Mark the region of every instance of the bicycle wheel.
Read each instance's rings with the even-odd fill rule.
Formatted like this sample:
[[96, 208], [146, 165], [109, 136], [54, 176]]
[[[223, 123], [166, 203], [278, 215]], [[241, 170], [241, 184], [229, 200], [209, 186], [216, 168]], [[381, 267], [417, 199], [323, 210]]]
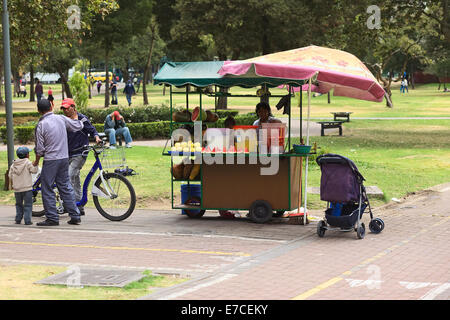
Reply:
[[42, 217], [45, 213], [45, 212], [42, 201], [42, 196], [40, 191], [34, 191], [33, 194], [33, 199], [32, 216], [35, 217]]
[[[113, 173], [104, 173], [103, 176], [108, 185], [106, 187], [113, 193], [113, 197], [110, 197], [93, 195], [93, 199], [95, 206], [101, 215], [112, 221], [121, 221], [129, 217], [134, 210], [136, 203], [136, 197], [134, 189], [130, 182], [126, 178], [119, 174]], [[104, 195], [108, 194], [104, 185], [103, 184], [101, 179], [97, 179], [94, 186], [99, 189]]]
[[[40, 190], [38, 191], [34, 191], [33, 194], [33, 199], [32, 216], [35, 217], [41, 217], [45, 215], [45, 211], [42, 200], [42, 195]], [[55, 186], [54, 190], [56, 203], [56, 210], [59, 215], [66, 213], [59, 195], [58, 189]]]

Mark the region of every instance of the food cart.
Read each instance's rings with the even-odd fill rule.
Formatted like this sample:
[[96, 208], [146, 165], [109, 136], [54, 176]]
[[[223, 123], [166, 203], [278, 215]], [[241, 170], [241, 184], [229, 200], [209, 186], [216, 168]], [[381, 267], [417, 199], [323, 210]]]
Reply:
[[[154, 79], [155, 84], [170, 85], [170, 107], [173, 111], [172, 99], [173, 87], [186, 88], [186, 113], [189, 109], [189, 87], [193, 86], [200, 89], [195, 91], [200, 97], [198, 114], [202, 113], [202, 93], [217, 97], [224, 93], [210, 90], [204, 93], [201, 89], [210, 86], [228, 88], [236, 86], [249, 88], [261, 86], [262, 93], [269, 88], [285, 85], [289, 91], [289, 104], [293, 92], [307, 88], [308, 97], [306, 145], [309, 145], [309, 126], [311, 91], [328, 94], [332, 89], [335, 96], [344, 96], [364, 100], [381, 102], [386, 94], [384, 90], [364, 64], [352, 54], [338, 50], [314, 46], [301, 48], [265, 55], [241, 61], [210, 62], [166, 63]], [[193, 196], [189, 194], [181, 204], [173, 204], [173, 182], [177, 180], [172, 178], [172, 208], [185, 210], [189, 217], [196, 218], [201, 217], [206, 210], [222, 210], [226, 209], [249, 210], [250, 218], [256, 222], [265, 222], [271, 219], [273, 211], [279, 212], [295, 210], [299, 213], [301, 204], [307, 214], [308, 157], [312, 154], [308, 152], [291, 152], [291, 112], [288, 112], [287, 142], [283, 150], [278, 154], [279, 169], [276, 175], [261, 176], [260, 171], [263, 163], [249, 165], [245, 164], [200, 164], [199, 176], [195, 179], [199, 193]], [[300, 94], [300, 139], [303, 139], [302, 126], [302, 94]], [[200, 156], [209, 155], [209, 150], [200, 149]], [[164, 155], [171, 156], [173, 166], [173, 153], [163, 151]], [[253, 156], [251, 152], [245, 155], [250, 161]], [[171, 120], [171, 131], [175, 125]], [[196, 156], [196, 148], [191, 156]], [[189, 121], [180, 124], [193, 124]], [[306, 165], [302, 167], [304, 157]], [[188, 185], [195, 181], [189, 180]]]
[[[163, 155], [171, 157], [172, 175], [172, 209], [182, 209], [190, 218], [200, 218], [206, 210], [248, 210], [250, 219], [258, 223], [268, 222], [274, 214], [279, 216], [286, 211], [291, 211], [300, 208], [302, 201], [302, 158], [310, 156], [309, 152], [294, 152], [291, 137], [291, 112], [289, 107], [286, 140], [282, 137], [283, 146], [274, 154], [271, 150], [255, 152], [246, 149], [218, 150], [210, 149], [202, 143], [202, 149], [187, 149], [182, 153], [173, 149], [176, 142], [172, 137], [171, 146], [164, 148]], [[173, 97], [177, 93], [186, 95], [186, 110], [185, 115], [194, 109], [191, 105], [188, 97], [194, 94], [199, 95], [199, 106], [196, 106], [196, 114], [203, 114], [202, 96], [206, 95], [217, 98], [225, 94], [217, 90], [217, 87], [229, 88], [235, 86], [258, 89], [257, 93], [250, 95], [234, 95], [225, 93], [232, 102], [233, 97], [255, 97], [255, 105], [260, 102], [262, 89], [267, 95], [267, 90], [282, 85], [299, 88], [308, 80], [272, 78], [268, 77], [224, 77], [217, 73], [225, 62], [221, 61], [210, 61], [208, 62], [176, 62], [166, 63], [155, 77], [154, 84], [170, 85], [170, 112], [174, 114]], [[196, 159], [208, 157], [234, 157], [233, 163], [226, 162], [208, 164], [203, 161], [197, 164], [199, 168], [199, 174], [191, 177], [176, 175], [173, 169], [180, 157], [189, 158], [193, 166]], [[174, 116], [170, 124], [171, 132], [182, 126], [194, 126], [194, 119], [180, 115], [178, 119]], [[174, 203], [174, 183], [178, 181], [185, 182], [184, 188], [188, 194], [182, 197], [182, 203]], [[262, 175], [264, 168], [268, 169], [267, 160], [277, 161], [278, 169], [275, 174]], [[204, 117], [198, 117], [196, 123], [217, 128], [217, 122], [207, 122]], [[269, 99], [287, 98], [290, 107], [293, 90], [285, 95], [271, 95]], [[211, 86], [215, 86], [214, 90], [203, 90]], [[184, 88], [183, 92], [174, 88]], [[213, 110], [217, 111], [217, 103]]]

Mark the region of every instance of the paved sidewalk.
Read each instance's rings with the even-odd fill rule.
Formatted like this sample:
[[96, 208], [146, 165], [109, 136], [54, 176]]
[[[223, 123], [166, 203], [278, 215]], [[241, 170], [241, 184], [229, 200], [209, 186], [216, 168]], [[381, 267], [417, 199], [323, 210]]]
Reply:
[[[368, 231], [369, 214], [363, 216], [367, 231], [365, 239], [357, 241], [355, 233], [327, 232], [322, 239], [316, 235], [316, 219], [306, 226], [289, 224], [287, 219], [278, 218], [267, 224], [256, 224], [245, 218], [231, 220], [220, 218], [217, 212], [208, 210], [202, 219], [190, 219], [180, 214], [179, 210], [136, 210], [129, 219], [121, 222], [112, 222], [102, 217], [90, 207], [80, 226], [67, 225], [68, 215], [61, 216], [59, 227], [45, 227], [14, 225], [14, 206], [0, 206], [0, 264], [44, 264], [51, 265], [142, 270], [149, 269], [156, 273], [189, 276], [190, 280], [179, 285], [159, 290], [140, 299], [199, 300], [239, 300], [342, 299], [346, 300], [371, 299], [450, 299], [450, 254], [448, 250], [450, 219], [450, 182], [403, 198], [400, 203], [392, 203], [374, 209], [374, 216], [382, 218], [387, 226], [381, 234], [373, 234]], [[310, 214], [322, 218], [322, 210]], [[33, 218], [34, 224], [43, 218]]]

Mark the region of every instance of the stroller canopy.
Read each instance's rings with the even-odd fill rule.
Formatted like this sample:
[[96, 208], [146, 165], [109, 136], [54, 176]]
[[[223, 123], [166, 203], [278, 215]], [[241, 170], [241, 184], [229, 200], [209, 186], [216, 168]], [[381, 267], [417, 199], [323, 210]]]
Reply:
[[358, 170], [355, 164], [349, 159], [340, 155], [334, 154], [326, 154], [318, 157], [316, 160], [321, 169], [322, 175], [321, 174], [320, 194], [321, 200], [325, 201], [345, 203], [348, 202], [358, 202], [360, 199], [360, 189], [363, 185], [364, 178]]

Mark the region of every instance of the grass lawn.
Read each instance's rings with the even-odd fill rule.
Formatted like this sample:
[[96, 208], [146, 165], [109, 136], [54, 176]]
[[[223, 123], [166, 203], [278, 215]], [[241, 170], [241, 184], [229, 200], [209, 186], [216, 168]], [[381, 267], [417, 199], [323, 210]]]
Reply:
[[53, 275], [67, 271], [65, 267], [29, 265], [0, 265], [0, 299], [3, 300], [133, 300], [149, 294], [154, 290], [161, 287], [168, 287], [187, 280], [183, 278], [151, 275], [149, 271], [143, 272], [146, 276], [140, 280], [129, 284], [122, 288], [106, 287], [85, 287], [81, 288], [69, 287], [62, 285], [49, 285], [35, 284], [33, 283]]
[[[366, 179], [365, 186], [378, 186], [385, 194], [385, 200], [372, 200], [372, 206], [380, 205], [394, 197], [399, 198], [409, 193], [449, 181], [450, 169], [450, 120], [353, 120], [344, 124], [344, 136], [331, 135], [322, 137], [310, 137], [311, 143], [315, 142], [322, 151], [344, 155], [354, 161], [360, 171]], [[126, 149], [128, 165], [137, 171], [139, 175], [129, 178], [135, 188], [138, 200], [138, 208], [157, 208], [170, 203], [171, 188], [170, 179], [170, 157], [162, 156], [163, 148], [135, 146], [131, 149]], [[320, 186], [320, 170], [314, 162], [310, 163], [308, 186]], [[0, 191], [0, 204], [13, 204], [15, 199], [12, 191]], [[309, 208], [322, 208], [324, 204], [317, 195], [308, 195]], [[6, 172], [7, 156], [6, 152], [0, 152], [0, 172]], [[82, 171], [85, 176], [93, 162], [91, 155]], [[179, 196], [179, 185], [175, 185], [174, 194]], [[2, 175], [0, 179], [0, 185], [4, 184]], [[91, 198], [87, 206], [93, 206]], [[294, 139], [294, 143], [299, 142]]]
[[[450, 116], [450, 93], [437, 92], [437, 84], [418, 86], [407, 94], [400, 94], [399, 90], [395, 90], [393, 99], [395, 104], [393, 109], [386, 108], [384, 103], [374, 103], [339, 97], [332, 97], [332, 103], [328, 105], [326, 95], [312, 98], [311, 117], [331, 117], [330, 111], [354, 111], [351, 122], [344, 124], [344, 136], [310, 137], [323, 151], [341, 154], [348, 157], [354, 161], [366, 179], [365, 186], [378, 186], [385, 194], [384, 201], [388, 201], [393, 197], [399, 198], [411, 192], [449, 181], [450, 171], [450, 120], [358, 120], [357, 117], [409, 117], [430, 116], [437, 117]], [[170, 176], [170, 158], [162, 155], [162, 148], [137, 146], [126, 150], [128, 165], [140, 174], [130, 178], [136, 190], [139, 208], [147, 208], [166, 207], [170, 200], [171, 191]], [[244, 112], [253, 110], [256, 98], [231, 98], [229, 108], [237, 108]], [[167, 89], [166, 96], [162, 96], [162, 86], [150, 86], [150, 103], [157, 104], [167, 102], [170, 97]], [[320, 186], [320, 172], [316, 164], [311, 164], [309, 175], [309, 186]], [[13, 204], [14, 198], [12, 191], [0, 191], [0, 204]], [[308, 199], [311, 207], [322, 207], [323, 204], [316, 195], [309, 195]], [[7, 165], [7, 152], [0, 152], [0, 170], [5, 173]], [[82, 172], [85, 176], [93, 161], [91, 155]], [[254, 93], [255, 89], [245, 89], [235, 88], [237, 93]], [[182, 104], [186, 95], [174, 95], [176, 103]], [[92, 99], [92, 103], [97, 102], [102, 105], [104, 96], [100, 95]], [[284, 93], [283, 89], [271, 89], [272, 93]], [[179, 196], [179, 185], [175, 185], [174, 194]], [[125, 98], [120, 92], [119, 103], [125, 102]], [[282, 110], [274, 112], [275, 116], [281, 116]], [[1, 174], [0, 185], [4, 184], [4, 178]], [[29, 110], [35, 110], [35, 106], [28, 105]], [[204, 97], [203, 102], [208, 100], [212, 98]], [[383, 202], [376, 200], [375, 205]], [[135, 97], [134, 102], [141, 98]]]
[[[437, 90], [437, 84], [416, 85], [416, 89], [410, 89], [408, 93], [400, 93], [398, 84], [393, 84], [393, 96], [394, 108], [387, 108], [384, 102], [378, 103], [342, 97], [331, 96], [331, 105], [327, 101], [327, 95], [311, 98], [311, 118], [332, 118], [330, 112], [341, 111], [353, 112], [350, 118], [367, 117], [450, 117], [450, 93], [445, 93]], [[233, 97], [228, 99], [228, 109], [238, 109], [242, 113], [253, 112], [259, 99], [254, 97]], [[163, 87], [150, 85], [148, 89], [149, 103], [153, 105], [169, 104], [170, 100], [169, 88], [166, 88], [166, 92], [163, 96]], [[36, 102], [13, 102], [13, 112], [36, 110]], [[175, 88], [174, 91], [181, 93], [173, 95], [173, 106], [186, 106], [186, 96], [184, 90]], [[93, 108], [102, 108], [104, 104], [104, 94], [99, 94], [89, 100], [89, 106]], [[205, 109], [214, 109], [214, 98], [202, 94], [202, 103]], [[231, 94], [255, 94], [257, 88], [247, 89], [232, 87]], [[273, 114], [278, 117], [284, 117], [282, 110], [278, 111], [275, 107], [280, 98], [275, 97], [270, 99]], [[133, 106], [142, 105], [142, 85], [137, 95], [133, 97]], [[194, 94], [189, 97], [189, 106], [199, 106], [199, 95]], [[118, 90], [118, 97], [119, 105], [128, 105], [122, 90]], [[294, 106], [292, 116], [299, 117], [298, 98], [292, 100]], [[284, 89], [274, 88], [270, 90], [273, 95], [283, 95], [288, 92]], [[304, 118], [306, 117], [307, 95], [303, 93]], [[60, 106], [60, 99], [55, 99], [55, 105]], [[54, 91], [59, 93], [62, 91], [55, 86]], [[45, 85], [44, 93], [46, 89], [50, 85]], [[3, 107], [0, 112], [4, 112]]]

